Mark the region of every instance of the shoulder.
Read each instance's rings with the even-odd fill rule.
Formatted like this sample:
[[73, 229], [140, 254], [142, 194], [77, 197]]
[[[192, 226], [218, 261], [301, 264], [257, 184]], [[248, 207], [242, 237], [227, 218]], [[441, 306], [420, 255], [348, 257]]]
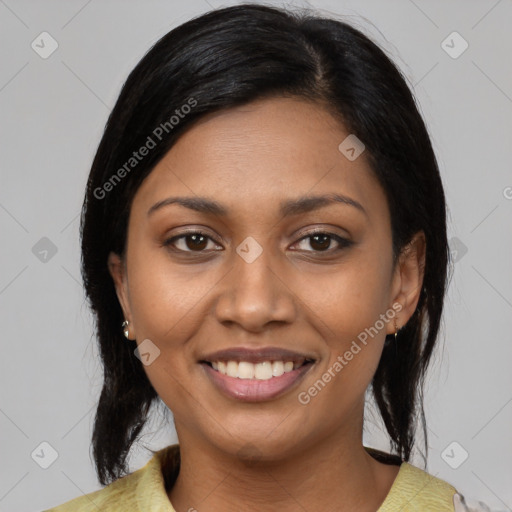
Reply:
[[107, 486], [99, 490], [80, 496], [56, 507], [52, 508], [44, 512], [91, 512], [101, 510], [107, 512], [118, 510], [127, 510], [125, 511], [137, 510], [135, 499], [136, 494], [135, 491], [142, 477], [146, 471], [147, 465], [145, 467], [119, 479]]
[[458, 493], [456, 489], [448, 483], [406, 462], [402, 462], [399, 472], [385, 500], [377, 512], [390, 512], [398, 510], [402, 512], [411, 512], [415, 511], [430, 512], [455, 512], [454, 496]]
[[169, 447], [155, 453], [144, 467], [130, 474], [120, 478], [102, 489], [78, 497], [56, 507], [49, 509], [43, 512], [96, 512], [100, 510], [104, 512], [113, 512], [121, 510], [127, 512], [139, 510], [142, 504], [142, 509], [148, 510], [169, 511], [173, 510], [170, 506], [165, 489], [164, 479], [161, 470], [161, 461], [167, 454]]
[[137, 484], [140, 479], [140, 470], [117, 480], [104, 488], [73, 499], [65, 503], [50, 509], [44, 512], [85, 512], [101, 510], [108, 511], [112, 511], [117, 507], [121, 507], [125, 510], [132, 510], [131, 506], [134, 501], [134, 495], [132, 489], [136, 488]]

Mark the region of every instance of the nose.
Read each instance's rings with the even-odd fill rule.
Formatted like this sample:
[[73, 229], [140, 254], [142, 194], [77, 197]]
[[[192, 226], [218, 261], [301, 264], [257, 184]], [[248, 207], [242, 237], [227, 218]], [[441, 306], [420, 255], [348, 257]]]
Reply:
[[269, 250], [264, 250], [258, 258], [249, 263], [237, 254], [234, 255], [233, 268], [219, 284], [222, 284], [215, 307], [215, 316], [219, 322], [227, 325], [232, 324], [237, 324], [245, 330], [253, 332], [261, 332], [270, 322], [292, 323], [296, 316], [296, 301], [294, 293], [289, 287], [285, 274], [280, 265], [272, 264]]

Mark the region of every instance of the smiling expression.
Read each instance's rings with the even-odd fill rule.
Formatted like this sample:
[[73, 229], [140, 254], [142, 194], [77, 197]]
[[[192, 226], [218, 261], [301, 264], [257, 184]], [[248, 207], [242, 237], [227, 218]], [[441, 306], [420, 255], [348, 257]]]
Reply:
[[364, 154], [350, 162], [337, 148], [349, 134], [342, 124], [318, 105], [300, 99], [273, 98], [207, 115], [185, 132], [139, 187], [131, 205], [125, 260], [111, 253], [110, 267], [125, 317], [130, 321], [130, 336], [140, 343], [148, 338], [161, 352], [145, 370], [158, 395], [173, 412], [177, 432], [233, 453], [249, 441], [268, 456], [289, 453], [297, 446], [344, 431], [360, 431], [365, 392], [378, 365], [386, 334], [396, 332], [391, 321], [342, 369], [308, 405], [300, 405], [297, 395], [314, 384], [349, 348], [360, 333], [371, 326], [398, 301], [403, 307], [398, 324], [403, 325], [415, 309], [417, 283], [409, 282], [393, 265], [390, 215], [386, 197]]

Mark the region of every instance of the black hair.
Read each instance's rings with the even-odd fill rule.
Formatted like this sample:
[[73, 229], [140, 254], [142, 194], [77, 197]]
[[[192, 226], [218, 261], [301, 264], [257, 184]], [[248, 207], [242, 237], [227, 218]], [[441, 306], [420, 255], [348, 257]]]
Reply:
[[[267, 97], [286, 96], [317, 102], [338, 118], [345, 128], [364, 143], [369, 164], [386, 194], [390, 212], [394, 262], [416, 232], [423, 231], [426, 239], [426, 260], [423, 283], [416, 311], [400, 330], [396, 343], [386, 343], [371, 388], [395, 452], [402, 460], [409, 460], [415, 441], [416, 421], [420, 418], [425, 432], [422, 392], [424, 377], [438, 335], [446, 287], [449, 253], [446, 235], [445, 199], [440, 174], [427, 129], [404, 77], [386, 54], [364, 34], [345, 22], [318, 16], [313, 11], [292, 11], [255, 4], [246, 4], [210, 11], [173, 29], [154, 44], [129, 75], [109, 117], [90, 171], [81, 219], [82, 275], [87, 296], [94, 314], [104, 378], [95, 418], [92, 444], [99, 481], [105, 485], [127, 473], [127, 456], [149, 417], [151, 406], [160, 400], [133, 351], [134, 345], [124, 339], [121, 327], [124, 318], [106, 262], [111, 251], [124, 256], [131, 202], [139, 186], [185, 130], [204, 115]], [[134, 151], [152, 145], [144, 158], [134, 158]]]

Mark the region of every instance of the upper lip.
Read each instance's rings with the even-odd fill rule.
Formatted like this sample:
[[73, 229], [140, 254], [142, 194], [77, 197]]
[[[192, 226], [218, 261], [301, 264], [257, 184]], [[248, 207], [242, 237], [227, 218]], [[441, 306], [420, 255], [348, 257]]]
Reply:
[[199, 360], [202, 362], [232, 361], [257, 363], [267, 361], [291, 361], [295, 363], [303, 363], [307, 361], [314, 361], [315, 359], [307, 354], [295, 352], [290, 350], [276, 347], [270, 347], [254, 349], [239, 347], [234, 347], [223, 350], [220, 350], [209, 354]]

